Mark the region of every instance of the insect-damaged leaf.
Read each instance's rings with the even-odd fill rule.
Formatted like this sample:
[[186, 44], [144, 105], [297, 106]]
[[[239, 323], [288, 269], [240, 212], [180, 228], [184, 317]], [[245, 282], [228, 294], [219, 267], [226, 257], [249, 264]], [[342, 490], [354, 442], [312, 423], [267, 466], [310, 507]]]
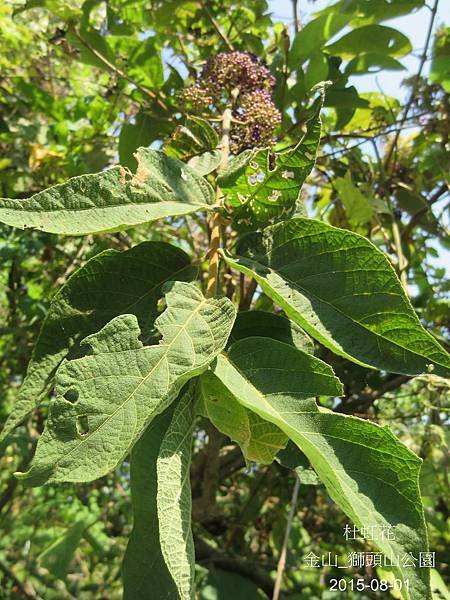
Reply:
[[165, 282], [179, 280], [193, 280], [198, 269], [190, 265], [190, 258], [182, 250], [163, 242], [144, 242], [125, 252], [108, 250], [95, 256], [73, 274], [53, 298], [43, 324], [16, 403], [0, 436], [0, 442], [25, 418], [47, 391], [53, 380], [55, 371], [65, 357], [74, 358], [79, 352], [80, 339], [98, 331], [115, 316], [126, 313], [136, 314], [142, 332], [147, 333], [157, 314], [157, 302], [163, 293], [161, 289]]
[[[333, 499], [360, 529], [365, 526], [379, 532], [395, 527], [395, 540], [381, 534], [372, 542], [390, 559], [410, 553], [416, 556], [427, 549], [427, 537], [418, 482], [421, 460], [395, 437], [388, 428], [356, 418], [333, 413], [317, 406], [313, 396], [341, 394], [342, 390], [330, 367], [321, 361], [291, 346], [266, 338], [248, 338], [237, 342], [224, 354], [219, 355], [213, 370], [215, 374], [241, 404], [277, 426], [295, 443], [306, 456]], [[404, 587], [405, 600], [430, 600], [429, 573], [427, 569], [401, 564], [393, 570], [405, 581], [409, 580], [409, 589]]]
[[265, 293], [283, 308], [286, 314], [320, 342], [336, 353], [362, 365], [409, 375], [419, 374], [432, 370], [436, 375], [446, 376], [450, 375], [450, 356], [422, 326], [386, 256], [364, 237], [346, 230], [339, 229], [312, 219], [297, 218], [266, 228], [262, 234], [247, 235], [236, 257], [226, 252], [225, 259], [232, 267], [255, 278]]
[[226, 344], [235, 316], [235, 310], [229, 299], [205, 299], [195, 285], [176, 281], [166, 295], [167, 309], [154, 323], [163, 336], [159, 345], [144, 346], [139, 339], [140, 331], [137, 319], [134, 315], [122, 315], [112, 320], [99, 332], [86, 338], [82, 343], [90, 347], [92, 353], [79, 359], [63, 362], [56, 374], [56, 399], [52, 401], [46, 427], [39, 441], [36, 453], [29, 472], [17, 476], [30, 485], [40, 485], [47, 481], [90, 481], [102, 476], [117, 466], [140, 436], [149, 422], [172, 402], [185, 382], [203, 371]]
[[289, 217], [295, 210], [300, 199], [301, 188], [314, 166], [321, 133], [320, 111], [321, 103], [319, 103], [315, 113], [309, 122], [307, 131], [302, 139], [295, 147], [276, 154], [271, 158], [272, 154], [271, 150], [246, 151], [231, 160], [227, 168], [218, 176], [218, 182], [224, 195], [225, 202], [232, 210], [231, 214], [237, 229], [250, 230], [265, 226], [276, 220]]
[[136, 153], [138, 168], [133, 176], [124, 167], [117, 166], [100, 173], [79, 176], [22, 200], [0, 199], [0, 222], [23, 229], [29, 227], [52, 233], [75, 235], [121, 230], [165, 217], [182, 215], [209, 209], [214, 200], [214, 193], [210, 184], [193, 169], [175, 158], [171, 158], [158, 151], [141, 148]]

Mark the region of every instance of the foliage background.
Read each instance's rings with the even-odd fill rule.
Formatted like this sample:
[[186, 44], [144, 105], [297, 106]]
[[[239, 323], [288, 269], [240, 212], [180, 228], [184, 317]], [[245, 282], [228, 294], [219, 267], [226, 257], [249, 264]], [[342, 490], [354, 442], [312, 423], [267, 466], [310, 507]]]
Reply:
[[[31, 0], [25, 5], [10, 1], [0, 5], [0, 196], [22, 198], [75, 175], [101, 170], [117, 162], [134, 167], [133, 151], [142, 144], [172, 150], [171, 137], [184, 118], [176, 94], [210, 54], [233, 47], [265, 57], [277, 79], [276, 103], [284, 115], [279, 137], [283, 146], [297, 141], [307, 118], [312, 88], [323, 80], [331, 80], [326, 99], [321, 153], [304, 198], [310, 215], [364, 234], [388, 252], [407, 286], [418, 315], [448, 349], [449, 327], [449, 286], [440, 252], [449, 246], [447, 230], [450, 66], [450, 35], [436, 1], [426, 8], [421, 0], [339, 2], [322, 16], [312, 16], [318, 5], [297, 6], [306, 13], [297, 26], [274, 19], [265, 0], [242, 1], [126, 0], [95, 1]], [[120, 567], [131, 524], [128, 466], [92, 484], [51, 486], [23, 492], [12, 473], [27, 466], [45, 415], [45, 404], [24, 427], [19, 428], [0, 461], [0, 598], [121, 598]], [[213, 455], [203, 423], [199, 422], [192, 475], [194, 507], [204, 485], [213, 486], [214, 506], [205, 519], [198, 510], [194, 527], [197, 548], [199, 591], [201, 600], [232, 597], [263, 598], [269, 593], [280, 551], [295, 475], [277, 463], [259, 468], [245, 464], [239, 450], [223, 437], [216, 460], [218, 478], [205, 482], [205, 466]], [[105, 248], [125, 249], [144, 239], [166, 240], [199, 253], [207, 246], [207, 232], [190, 216], [187, 230], [180, 230], [178, 221], [85, 239], [59, 237], [0, 226], [0, 419], [4, 421], [16, 397], [36, 336], [53, 294], [76, 268]], [[413, 379], [368, 371], [321, 350], [346, 386], [346, 396], [336, 409], [386, 424], [423, 459], [422, 484], [431, 548], [438, 553], [434, 584], [449, 596], [438, 574], [448, 582], [449, 547], [448, 516], [448, 386], [431, 376]], [[307, 568], [305, 558], [309, 553], [346, 555], [364, 546], [344, 540], [342, 533], [346, 520], [320, 486], [303, 477], [290, 542], [285, 581], [291, 600], [329, 598], [327, 582], [337, 570]], [[392, 16], [407, 20], [418, 8], [424, 13], [424, 29], [431, 20], [429, 43], [423, 48], [394, 29], [384, 46], [384, 20]], [[367, 71], [379, 70], [379, 82], [391, 76], [405, 83], [397, 94], [386, 94], [372, 77], [372, 88], [367, 92]], [[413, 53], [417, 58], [415, 72], [400, 69]], [[255, 306], [268, 309], [268, 299], [256, 294]], [[360, 575], [369, 578], [374, 574], [368, 569]], [[371, 593], [357, 598], [385, 597]]]

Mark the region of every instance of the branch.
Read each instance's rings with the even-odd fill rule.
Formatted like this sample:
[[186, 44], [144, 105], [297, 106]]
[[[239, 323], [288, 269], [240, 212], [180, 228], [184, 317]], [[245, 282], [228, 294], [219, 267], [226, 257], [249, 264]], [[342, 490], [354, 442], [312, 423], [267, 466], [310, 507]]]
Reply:
[[220, 451], [225, 439], [225, 435], [220, 432], [213, 426], [211, 422], [208, 422], [207, 426], [208, 442], [205, 451], [205, 461], [203, 465], [202, 481], [201, 486], [201, 495], [196, 501], [194, 505], [195, 516], [203, 523], [208, 521], [215, 516], [216, 502], [216, 496], [219, 483], [220, 467]]
[[256, 280], [252, 278], [248, 286], [244, 296], [241, 299], [239, 306], [239, 311], [245, 311], [249, 310], [255, 293], [257, 288], [257, 284]]
[[26, 584], [22, 583], [17, 577], [13, 571], [7, 565], [0, 561], [0, 570], [4, 573], [6, 577], [12, 581], [15, 588], [14, 594], [19, 594], [14, 596], [14, 597], [18, 599], [33, 600], [43, 600], [32, 591], [26, 589]]
[[[207, 298], [213, 297], [217, 291], [219, 268], [219, 253], [221, 237], [221, 219], [220, 214], [217, 210], [213, 216], [211, 222], [211, 235], [209, 257], [210, 257], [206, 295]], [[222, 122], [222, 136], [219, 147], [221, 151], [221, 160], [217, 169], [218, 174], [226, 167], [230, 151], [230, 135], [232, 116], [232, 107], [227, 107], [223, 113]], [[220, 205], [222, 198], [222, 193], [218, 185], [216, 188], [216, 196], [217, 204]]]
[[351, 414], [355, 412], [364, 412], [372, 405], [374, 401], [380, 398], [387, 393], [396, 390], [411, 379], [411, 376], [399, 375], [386, 380], [378, 389], [367, 389], [363, 392], [355, 399], [348, 402], [342, 401], [334, 410], [339, 413]]

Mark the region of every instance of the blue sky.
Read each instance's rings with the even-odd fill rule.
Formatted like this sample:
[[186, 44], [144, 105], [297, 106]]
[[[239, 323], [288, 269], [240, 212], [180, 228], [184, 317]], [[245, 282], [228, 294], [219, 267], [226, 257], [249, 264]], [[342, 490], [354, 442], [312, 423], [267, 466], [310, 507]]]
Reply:
[[[402, 80], [412, 74], [417, 72], [426, 37], [430, 19], [430, 9], [426, 6], [421, 9], [410, 14], [382, 22], [388, 26], [394, 27], [409, 37], [413, 47], [413, 53], [400, 61], [406, 66], [406, 71], [386, 71], [380, 73], [354, 77], [352, 82], [360, 92], [380, 91], [403, 100], [407, 94], [406, 89], [402, 87]], [[271, 11], [279, 21], [292, 24], [293, 22], [292, 0], [268, 0]], [[300, 19], [305, 23], [312, 18], [314, 13], [334, 3], [329, 0], [317, 0], [313, 3], [309, 0], [298, 0]], [[443, 24], [450, 25], [450, 0], [440, 0], [435, 21], [435, 29]], [[448, 274], [450, 270], [450, 253], [439, 245], [437, 249], [440, 255], [438, 259], [432, 261], [438, 266], [445, 266]], [[438, 211], [442, 210], [443, 204], [435, 206]], [[429, 65], [425, 64], [424, 73], [427, 73]], [[336, 36], [336, 40], [343, 33], [341, 32]]]

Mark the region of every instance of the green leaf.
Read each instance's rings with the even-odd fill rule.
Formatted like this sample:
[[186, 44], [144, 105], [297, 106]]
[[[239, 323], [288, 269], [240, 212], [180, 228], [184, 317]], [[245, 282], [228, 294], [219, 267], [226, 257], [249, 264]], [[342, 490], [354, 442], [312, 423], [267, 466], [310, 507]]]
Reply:
[[293, 70], [299, 68], [297, 67], [311, 57], [314, 52], [322, 48], [327, 41], [348, 24], [351, 16], [337, 12], [333, 12], [319, 17], [307, 23], [296, 35], [289, 53], [289, 65]]
[[79, 352], [79, 342], [85, 337], [98, 331], [116, 316], [126, 313], [136, 315], [141, 329], [147, 336], [157, 314], [157, 301], [163, 295], [162, 287], [167, 281], [184, 280], [189, 281], [195, 278], [197, 269], [191, 266], [189, 257], [182, 250], [163, 242], [145, 242], [125, 252], [110, 250], [100, 253], [75, 272], [53, 298], [34, 349], [18, 398], [0, 436], [0, 442], [23, 420], [46, 393], [52, 382], [56, 370], [64, 358], [75, 358]]
[[450, 356], [422, 326], [409, 301], [387, 257], [365, 238], [357, 234], [310, 219], [298, 218], [269, 227], [263, 233], [246, 236], [239, 251], [240, 255], [235, 257], [226, 251], [225, 259], [231, 267], [255, 278], [265, 293], [283, 308], [288, 317], [295, 321], [311, 335], [334, 352], [364, 366], [370, 366], [392, 372], [414, 375], [430, 371], [444, 377], [450, 375]]
[[30, 227], [53, 233], [76, 235], [121, 230], [169, 216], [181, 215], [209, 209], [214, 200], [213, 188], [190, 167], [157, 151], [141, 148], [137, 152], [138, 169], [133, 177], [122, 167], [118, 166], [101, 173], [76, 177], [23, 200], [0, 199], [0, 222], [23, 229]]
[[123, 600], [142, 600], [142, 598], [163, 598], [167, 600], [179, 600], [176, 585], [168, 570], [161, 550], [157, 512], [157, 460], [163, 438], [170, 424], [176, 403], [173, 403], [164, 413], [157, 416], [150, 424], [134, 447], [131, 454], [130, 474], [133, 515], [133, 527], [127, 547], [122, 568], [122, 574], [124, 590]]
[[224, 195], [224, 202], [232, 208], [232, 217], [236, 222], [237, 229], [246, 230], [262, 227], [276, 220], [290, 216], [300, 201], [301, 188], [314, 166], [321, 133], [320, 103], [313, 117], [308, 123], [307, 133], [295, 147], [276, 154], [271, 165], [271, 149], [257, 150], [251, 156], [247, 151], [239, 169], [234, 161], [221, 173], [217, 180]]
[[221, 161], [222, 155], [220, 151], [216, 150], [212, 151], [209, 151], [193, 157], [189, 160], [188, 165], [192, 167], [200, 176], [205, 176], [217, 169]]
[[196, 382], [190, 382], [184, 390], [176, 407], [170, 424], [163, 438], [157, 460], [157, 505], [161, 550], [169, 572], [175, 582], [179, 600], [192, 600], [194, 592], [194, 571], [195, 565], [194, 546], [191, 528], [191, 493], [189, 473], [191, 460], [193, 433], [196, 410], [195, 406]]
[[119, 160], [121, 165], [132, 170], [136, 170], [137, 162], [134, 156], [136, 151], [140, 147], [144, 147], [148, 146], [160, 135], [161, 125], [155, 116], [141, 110], [136, 116], [134, 123], [124, 123], [119, 134], [118, 143]]
[[438, 56], [433, 59], [430, 71], [429, 78], [431, 82], [442, 86], [444, 90], [448, 93], [450, 93], [450, 56]]
[[219, 143], [219, 139], [216, 131], [208, 121], [199, 117], [191, 116], [185, 120], [185, 122], [177, 127], [163, 147], [165, 153], [169, 156], [183, 160], [188, 160], [206, 151], [214, 153]]
[[327, 46], [326, 49], [330, 54], [334, 54], [346, 59], [352, 58], [361, 54], [371, 53], [391, 56], [396, 57], [401, 57], [411, 52], [412, 48], [409, 38], [397, 30], [393, 28], [377, 24], [372, 24], [354, 29], [335, 42]]
[[348, 219], [351, 224], [358, 225], [369, 223], [373, 215], [373, 209], [368, 199], [361, 193], [357, 187], [353, 184], [350, 171], [347, 171], [345, 177], [337, 178], [334, 181], [334, 186], [336, 187], [339, 197], [345, 208]]
[[306, 69], [304, 82], [307, 90], [309, 90], [319, 83], [327, 79], [329, 69], [327, 56], [319, 49], [314, 52], [310, 58], [307, 69]]
[[450, 600], [450, 591], [442, 577], [439, 572], [435, 569], [431, 569], [431, 586], [433, 594], [433, 600]]
[[320, 482], [314, 470], [312, 469], [309, 461], [303, 452], [292, 442], [290, 440], [286, 447], [277, 454], [277, 460], [284, 466], [294, 471], [299, 478], [302, 485], [318, 485]]
[[350, 75], [362, 74], [378, 72], [384, 70], [405, 70], [404, 65], [397, 60], [390, 56], [374, 53], [368, 53], [359, 55], [350, 61], [346, 67], [345, 72]]
[[199, 600], [230, 600], [231, 597], [234, 600], [267, 600], [267, 596], [259, 590], [255, 584], [249, 580], [235, 573], [213, 568], [209, 570], [207, 578], [200, 592]]
[[92, 519], [89, 520], [83, 519], [78, 521], [64, 532], [63, 534], [41, 553], [38, 559], [41, 565], [50, 571], [53, 576], [59, 579], [64, 580], [68, 572], [75, 552], [79, 545], [84, 532], [92, 523]]
[[[279, 427], [304, 452], [331, 496], [358, 528], [373, 527], [376, 539], [373, 543], [388, 557], [402, 556], [410, 552], [416, 556], [427, 549], [427, 537], [418, 482], [421, 460], [401, 443], [387, 428], [353, 417], [336, 414], [318, 407], [311, 396], [341, 394], [342, 388], [329, 366], [315, 358], [285, 344], [264, 338], [248, 338], [233, 345], [225, 355], [220, 354], [214, 367], [215, 374], [242, 405]], [[423, 568], [400, 566], [396, 571], [403, 581], [409, 580], [409, 592], [405, 590], [405, 600], [430, 600], [429, 571]], [[394, 540], [382, 538], [381, 532], [395, 526]]]
[[210, 372], [206, 372], [200, 378], [202, 400], [201, 413], [211, 421], [215, 427], [239, 445], [246, 460], [262, 464], [270, 464], [281, 449], [285, 447], [288, 441], [287, 437], [279, 428], [263, 419], [240, 404], [228, 390], [221, 381]]
[[314, 354], [314, 344], [310, 337], [295, 323], [280, 315], [263, 311], [254, 311], [243, 311], [238, 313], [236, 319], [229, 341], [234, 342], [240, 339], [258, 336], [267, 337], [293, 345], [303, 351]]
[[342, 0], [324, 10], [323, 12], [334, 11], [338, 12], [342, 11], [348, 14], [353, 13], [353, 16], [357, 22], [363, 20], [365, 23], [381, 21], [394, 18], [402, 15], [411, 13], [420, 8], [425, 4], [425, 0], [378, 0], [365, 2], [360, 0]]
[[120, 463], [152, 419], [170, 405], [186, 381], [204, 371], [226, 344], [235, 316], [235, 309], [227, 298], [205, 299], [194, 283], [174, 282], [166, 295], [167, 308], [154, 324], [162, 334], [160, 345], [144, 346], [139, 337], [141, 332], [135, 315], [122, 315], [112, 320], [99, 332], [84, 339], [82, 344], [90, 348], [91, 353], [79, 359], [63, 362], [56, 374], [56, 399], [52, 401], [46, 427], [39, 441], [34, 459], [28, 472], [17, 476], [30, 486], [41, 485], [47, 481], [91, 481], [106, 474]]
[[127, 74], [137, 82], [149, 88], [156, 88], [161, 87], [164, 82], [164, 67], [161, 58], [156, 37], [148, 37], [144, 40], [133, 40], [135, 47], [134, 51], [127, 56]]

